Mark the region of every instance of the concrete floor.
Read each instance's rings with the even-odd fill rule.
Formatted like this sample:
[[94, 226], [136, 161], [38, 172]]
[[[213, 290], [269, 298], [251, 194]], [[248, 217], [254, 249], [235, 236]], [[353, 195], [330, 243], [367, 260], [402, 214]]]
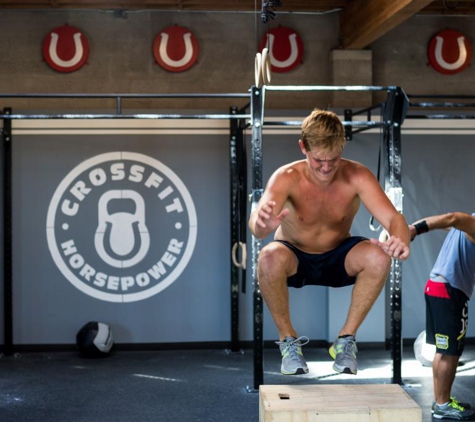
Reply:
[[[259, 418], [259, 394], [245, 389], [254, 385], [252, 350], [229, 354], [222, 350], [182, 350], [178, 351], [115, 351], [107, 358], [94, 360], [81, 358], [76, 352], [26, 353], [0, 358], [0, 422], [106, 422], [110, 421], [211, 422], [257, 422]], [[284, 376], [280, 374], [280, 355], [277, 347], [264, 349], [264, 383], [279, 385], [336, 384], [389, 384], [392, 378], [392, 364], [389, 351], [361, 346], [358, 355], [359, 370], [356, 376], [336, 374], [332, 369], [332, 361], [324, 348], [303, 348], [310, 370], [309, 374], [300, 376]], [[431, 369], [423, 366], [414, 358], [412, 347], [404, 350], [402, 370], [403, 388], [422, 409], [423, 422], [431, 421], [432, 384]], [[475, 346], [467, 346], [452, 393], [459, 399], [475, 404]]]

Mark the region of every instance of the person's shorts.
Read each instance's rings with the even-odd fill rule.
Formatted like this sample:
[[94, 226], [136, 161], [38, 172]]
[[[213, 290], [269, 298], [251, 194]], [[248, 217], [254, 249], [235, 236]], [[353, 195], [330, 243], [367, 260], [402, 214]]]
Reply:
[[296, 256], [298, 260], [298, 264], [297, 273], [287, 279], [288, 287], [300, 288], [307, 285], [317, 285], [335, 287], [342, 287], [355, 284], [356, 277], [351, 277], [346, 273], [344, 262], [349, 251], [357, 244], [368, 239], [368, 238], [357, 236], [347, 238], [336, 248], [330, 251], [320, 254], [312, 254], [304, 252], [288, 242], [280, 240], [274, 240], [287, 246]]
[[460, 290], [453, 287], [447, 283], [435, 282], [429, 279], [425, 288], [426, 314], [426, 343], [436, 345], [436, 352], [446, 355], [457, 356], [461, 356], [464, 349], [466, 332], [468, 323], [468, 297]]

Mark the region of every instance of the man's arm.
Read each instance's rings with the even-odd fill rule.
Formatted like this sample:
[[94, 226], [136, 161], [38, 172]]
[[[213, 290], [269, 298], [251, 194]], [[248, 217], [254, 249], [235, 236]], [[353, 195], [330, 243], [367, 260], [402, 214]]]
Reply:
[[393, 258], [404, 260], [408, 258], [410, 254], [410, 237], [407, 222], [404, 216], [398, 212], [385, 193], [374, 175], [365, 167], [358, 169], [358, 173], [355, 178], [358, 188], [358, 194], [367, 209], [389, 234], [388, 238], [383, 243], [377, 239], [371, 239], [372, 243], [377, 245]]
[[289, 209], [283, 208], [288, 198], [291, 187], [295, 179], [295, 171], [291, 169], [284, 170], [279, 168], [271, 177], [268, 182], [265, 190], [256, 208], [251, 211], [249, 222], [249, 227], [252, 234], [257, 238], [264, 239], [278, 228], [283, 220], [289, 213]]
[[430, 216], [415, 222], [409, 226], [410, 233], [412, 241], [417, 236], [432, 230], [439, 229], [446, 229], [454, 228], [464, 232], [471, 242], [475, 243], [475, 217], [469, 214], [461, 212], [451, 212], [444, 214]]

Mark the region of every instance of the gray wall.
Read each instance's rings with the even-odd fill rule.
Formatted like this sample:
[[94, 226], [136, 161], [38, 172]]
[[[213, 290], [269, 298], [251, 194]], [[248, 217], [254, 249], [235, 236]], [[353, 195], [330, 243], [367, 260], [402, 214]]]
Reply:
[[[226, 339], [229, 334], [229, 262], [225, 259], [229, 241], [228, 223], [229, 219], [227, 144], [227, 137], [133, 136], [78, 136], [35, 136], [21, 135], [14, 138], [14, 271], [14, 340], [16, 344], [70, 343], [75, 341], [74, 335], [85, 322], [96, 319], [112, 325], [117, 342], [128, 343], [210, 341]], [[79, 164], [97, 155], [113, 151], [137, 152], [161, 161], [179, 177], [190, 193], [196, 210], [198, 235], [191, 259], [175, 282], [149, 299], [137, 300], [128, 303], [127, 293], [146, 293], [146, 289], [132, 288], [128, 291], [96, 287], [80, 279], [97, 293], [119, 295], [122, 291], [125, 297], [112, 297], [113, 302], [89, 295], [74, 286], [56, 265], [47, 243], [47, 214], [53, 194], [67, 174]], [[158, 261], [167, 248], [169, 240], [176, 237], [182, 241], [164, 209], [156, 204], [156, 194], [149, 189], [138, 190], [142, 184], [119, 181], [94, 189], [102, 192], [113, 189], [133, 189], [140, 192], [145, 201], [145, 218], [151, 241], [150, 250], [140, 263], [130, 268], [123, 269], [101, 264], [94, 247], [94, 233], [98, 227], [98, 199], [93, 190], [81, 203], [82, 212], [68, 219], [64, 219], [57, 213], [55, 236], [58, 244], [70, 238], [74, 240], [79, 252], [92, 267], [107, 274], [121, 277], [134, 275], [149, 268]], [[69, 221], [69, 230], [62, 234], [61, 223]], [[86, 172], [80, 177], [87, 182]], [[186, 221], [182, 230], [186, 236]], [[73, 198], [66, 194], [61, 198]], [[201, 177], [207, 173], [212, 177]]]
[[[112, 325], [117, 343], [150, 343], [224, 341], [230, 340], [229, 171], [227, 129], [216, 129], [223, 134], [179, 134], [172, 131], [148, 135], [136, 129], [125, 133], [130, 121], [115, 122], [121, 129], [112, 134], [85, 130], [92, 122], [82, 122], [80, 135], [77, 121], [49, 121], [48, 126], [69, 125], [71, 131], [61, 132], [57, 129], [47, 134], [38, 129], [26, 130], [15, 129], [13, 155], [13, 208], [14, 344], [71, 344], [79, 327], [89, 320], [99, 320]], [[62, 180], [77, 166], [98, 155], [114, 151], [136, 152], [160, 161], [179, 177], [190, 193], [197, 214], [197, 240], [191, 258], [177, 280], [158, 293], [142, 300], [112, 302], [89, 295], [71, 283], [56, 265], [48, 246], [46, 221], [51, 201]], [[467, 134], [473, 132], [473, 128], [464, 134], [436, 129], [435, 134], [423, 134], [432, 123], [426, 120], [419, 123], [426, 128], [416, 134], [412, 130], [403, 131], [402, 155], [404, 196], [404, 212], [409, 223], [426, 215], [457, 210], [473, 213], [474, 186], [470, 183], [468, 169], [475, 151], [475, 145]], [[299, 332], [313, 339], [332, 340], [346, 316], [351, 288], [333, 289], [310, 287], [291, 290], [291, 309], [294, 323]], [[444, 232], [432, 232], [416, 239], [412, 246], [412, 256], [403, 266], [403, 338], [415, 338], [425, 325], [423, 288], [444, 237]], [[264, 132], [264, 182], [276, 167], [302, 157], [297, 143], [298, 129], [286, 134], [270, 130]], [[344, 157], [362, 162], [376, 174], [380, 134], [371, 132], [357, 134], [346, 146]], [[358, 333], [359, 341], [384, 341], [386, 309], [382, 294]], [[153, 241], [171, 238], [166, 217], [155, 208], [147, 192], [142, 192], [146, 202], [146, 221]], [[86, 213], [78, 217], [79, 226], [73, 234], [78, 246], [83, 242], [93, 248], [94, 231], [97, 227], [97, 206], [90, 205]], [[240, 294], [240, 340], [252, 340], [252, 280], [249, 270], [246, 295]], [[361, 206], [351, 233], [376, 238], [380, 233], [369, 230], [369, 213]], [[264, 322], [264, 338], [272, 340], [278, 335], [266, 308]], [[3, 335], [3, 315], [0, 315], [0, 335]], [[474, 328], [470, 324], [468, 335], [474, 336]], [[247, 136], [248, 154], [250, 150], [250, 136]], [[119, 275], [128, 275], [127, 271], [118, 270]], [[125, 182], [119, 189], [131, 188]], [[223, 123], [210, 122], [210, 127]], [[118, 189], [112, 184], [106, 188]], [[163, 245], [156, 247], [163, 252]]]
[[[14, 294], [15, 344], [71, 343], [78, 328], [87, 320], [98, 319], [112, 324], [119, 343], [137, 342], [225, 341], [229, 339], [229, 199], [227, 135], [139, 135], [135, 133], [113, 135], [17, 135], [14, 141]], [[108, 12], [90, 11], [36, 11], [0, 10], [0, 93], [207, 93], [246, 92], [254, 82], [254, 58], [257, 43], [267, 28], [261, 27], [252, 14], [147, 12], [126, 13], [125, 19]], [[158, 294], [143, 301], [117, 304], [101, 301], [84, 294], [65, 279], [54, 264], [46, 244], [46, 216], [49, 202], [60, 180], [78, 164], [98, 154], [112, 151], [133, 151], [161, 160], [182, 179], [195, 203], [199, 228], [194, 254], [179, 280]], [[404, 211], [409, 222], [424, 215], [454, 210], [472, 212], [474, 187], [468, 182], [470, 159], [474, 155], [471, 133], [455, 135], [449, 132], [415, 135], [403, 132], [403, 159]], [[470, 18], [415, 16], [371, 44], [373, 85], [400, 85], [409, 94], [475, 94], [473, 66], [455, 76], [441, 76], [427, 65], [426, 46], [433, 34], [449, 26], [464, 32], [473, 44], [475, 31]], [[339, 15], [280, 15], [269, 26], [285, 25], [294, 28], [303, 39], [305, 50], [303, 64], [290, 72], [272, 75], [272, 85], [328, 85], [332, 83], [330, 52], [338, 46]], [[316, 339], [333, 339], [344, 313], [351, 289], [330, 290], [317, 287], [292, 292], [292, 315], [300, 332]], [[403, 336], [414, 339], [424, 326], [422, 289], [443, 238], [443, 233], [430, 233], [414, 242], [412, 259], [403, 264]], [[78, 72], [63, 74], [53, 71], [43, 62], [41, 46], [45, 35], [51, 30], [66, 23], [81, 28], [87, 35], [91, 48], [88, 64]], [[201, 51], [198, 63], [189, 71], [178, 74], [169, 73], [156, 65], [151, 51], [153, 40], [161, 29], [174, 24], [190, 27], [199, 40]], [[281, 115], [305, 114], [314, 107], [338, 106], [328, 93], [268, 93], [266, 109], [281, 109]], [[76, 110], [114, 108], [115, 102], [102, 100], [22, 100], [0, 98], [0, 107], [11, 106], [16, 110]], [[187, 109], [197, 110], [204, 107], [226, 113], [231, 105], [243, 105], [246, 101], [228, 99], [208, 101], [189, 100], [128, 100], [123, 108], [144, 110]], [[265, 179], [280, 164], [300, 157], [297, 132], [291, 135], [265, 135]], [[346, 157], [360, 161], [376, 172], [378, 135], [366, 133], [356, 136], [345, 152]], [[385, 306], [382, 296], [360, 330], [359, 340], [383, 341]], [[241, 297], [241, 339], [252, 340], [252, 298], [250, 294]], [[367, 213], [362, 209], [355, 222], [354, 233], [370, 236]], [[274, 339], [277, 333], [266, 310], [265, 319], [265, 339]], [[3, 334], [3, 315], [0, 315], [0, 339]], [[468, 335], [475, 335], [470, 325]]]

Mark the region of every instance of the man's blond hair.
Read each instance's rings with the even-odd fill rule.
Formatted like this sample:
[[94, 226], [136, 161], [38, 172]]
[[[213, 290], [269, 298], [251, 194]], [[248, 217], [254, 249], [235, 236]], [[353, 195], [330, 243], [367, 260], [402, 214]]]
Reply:
[[330, 111], [314, 109], [311, 114], [304, 119], [301, 128], [301, 139], [307, 153], [315, 148], [317, 148], [330, 152], [337, 151], [341, 153], [343, 151], [346, 141], [344, 127], [337, 115]]

